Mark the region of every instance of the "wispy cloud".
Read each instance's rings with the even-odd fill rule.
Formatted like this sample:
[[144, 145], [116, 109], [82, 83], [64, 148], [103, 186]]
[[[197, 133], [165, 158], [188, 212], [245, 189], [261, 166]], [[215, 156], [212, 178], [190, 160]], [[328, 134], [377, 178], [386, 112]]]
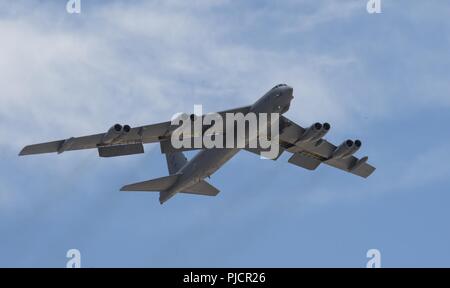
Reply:
[[[276, 239], [260, 240], [280, 227], [287, 237], [300, 242], [309, 231], [296, 232], [291, 226], [314, 208], [330, 219], [339, 216], [327, 214], [331, 204], [359, 203], [395, 192], [446, 182], [449, 175], [447, 153], [448, 140], [441, 125], [425, 125], [438, 109], [447, 110], [448, 46], [448, 21], [444, 21], [448, 7], [440, 1], [435, 16], [419, 12], [432, 11], [425, 2], [385, 1], [385, 14], [371, 17], [365, 11], [365, 1], [284, 1], [280, 2], [190, 1], [84, 1], [81, 15], [67, 15], [64, 5], [55, 1], [0, 1], [0, 88], [0, 142], [2, 161], [0, 177], [0, 204], [3, 226], [12, 248], [4, 254], [21, 263], [40, 263], [38, 257], [55, 251], [33, 251], [34, 247], [49, 241], [60, 248], [69, 243], [84, 243], [91, 248], [102, 242], [103, 252], [89, 252], [105, 262], [110, 249], [120, 247], [119, 254], [133, 265], [137, 261], [143, 265], [185, 265], [189, 263], [231, 263], [252, 254], [251, 242], [264, 248], [279, 247]], [[378, 169], [370, 179], [362, 180], [324, 166], [311, 173], [287, 163], [287, 154], [276, 162], [262, 162], [256, 157], [242, 153], [221, 169], [211, 182], [222, 190], [217, 201], [201, 198], [177, 197], [162, 209], [152, 194], [120, 194], [117, 189], [125, 183], [161, 176], [166, 173], [164, 158], [156, 151], [134, 157], [98, 159], [94, 151], [24, 158], [15, 156], [24, 144], [104, 131], [115, 122], [139, 125], [168, 120], [176, 112], [192, 110], [194, 104], [204, 104], [206, 110], [212, 111], [249, 104], [279, 81], [293, 85], [295, 98], [287, 116], [305, 125], [318, 121], [329, 121], [333, 127], [327, 138], [337, 143], [348, 137], [362, 136], [368, 143], [364, 150]], [[280, 253], [281, 257], [298, 257], [291, 249]], [[241, 235], [255, 241], [242, 244], [235, 235]], [[142, 255], [134, 259], [125, 254], [130, 251]], [[432, 120], [441, 123], [448, 120], [445, 115]], [[418, 143], [417, 139], [429, 139], [429, 144]], [[37, 242], [28, 235], [39, 235]], [[220, 250], [212, 244], [222, 242]], [[18, 224], [24, 232], [16, 232]]]
[[[333, 71], [344, 70], [356, 60], [348, 56], [338, 60], [332, 55], [322, 53], [302, 55], [294, 52], [279, 53], [282, 48], [254, 47], [245, 42], [239, 43], [227, 40], [228, 33], [237, 29], [240, 23], [228, 23], [227, 29], [221, 29], [214, 8], [224, 3], [206, 3], [200, 0], [196, 5], [186, 6], [180, 2], [175, 1], [166, 4], [141, 2], [126, 5], [119, 2], [94, 6], [78, 19], [68, 19], [69, 15], [53, 6], [47, 11], [48, 5], [33, 7], [39, 11], [26, 9], [28, 3], [16, 4], [18, 12], [14, 17], [4, 17], [0, 22], [0, 32], [4, 40], [0, 50], [0, 62], [4, 68], [0, 72], [0, 84], [3, 88], [1, 114], [5, 126], [21, 127], [12, 131], [2, 128], [0, 135], [4, 145], [13, 145], [15, 150], [25, 143], [39, 141], [55, 137], [66, 137], [70, 134], [91, 133], [105, 130], [116, 121], [130, 121], [133, 125], [168, 119], [173, 113], [188, 109], [195, 103], [200, 103], [217, 110], [250, 103], [277, 82], [287, 82], [295, 87], [298, 101], [292, 112], [304, 115], [301, 119], [310, 122], [326, 115], [336, 121], [348, 121], [349, 113], [346, 103], [341, 101], [322, 75], [323, 70]], [[327, 18], [328, 12], [318, 12], [317, 18]], [[328, 5], [322, 4], [318, 10], [330, 11]], [[55, 21], [61, 25], [49, 25]]]

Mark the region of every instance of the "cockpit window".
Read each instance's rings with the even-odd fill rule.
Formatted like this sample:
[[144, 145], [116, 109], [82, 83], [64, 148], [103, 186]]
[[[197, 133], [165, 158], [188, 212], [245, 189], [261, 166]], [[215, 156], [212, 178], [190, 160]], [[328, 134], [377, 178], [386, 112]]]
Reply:
[[287, 86], [286, 84], [279, 84], [275, 86], [272, 88], [272, 90], [280, 87]]

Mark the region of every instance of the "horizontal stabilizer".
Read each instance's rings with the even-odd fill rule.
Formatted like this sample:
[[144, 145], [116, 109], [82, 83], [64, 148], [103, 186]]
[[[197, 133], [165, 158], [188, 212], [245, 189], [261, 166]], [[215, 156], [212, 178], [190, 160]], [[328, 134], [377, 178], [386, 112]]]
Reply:
[[188, 190], [186, 191], [179, 192], [182, 193], [193, 194], [209, 196], [216, 196], [220, 191], [216, 188], [207, 182], [203, 180], [192, 186], [186, 189]]
[[122, 187], [120, 191], [162, 191], [166, 190], [172, 186], [176, 181], [181, 174], [176, 174], [168, 176], [167, 176], [154, 179], [142, 182], [127, 185]]

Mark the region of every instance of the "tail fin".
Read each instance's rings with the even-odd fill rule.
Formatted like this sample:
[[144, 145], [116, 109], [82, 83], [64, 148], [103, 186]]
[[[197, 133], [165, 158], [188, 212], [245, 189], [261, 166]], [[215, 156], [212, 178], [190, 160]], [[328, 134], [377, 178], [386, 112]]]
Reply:
[[166, 190], [172, 186], [176, 181], [181, 174], [174, 174], [172, 175], [158, 178], [142, 182], [135, 183], [124, 186], [121, 189], [121, 191], [162, 191]]
[[166, 156], [167, 163], [169, 174], [171, 174], [171, 175], [176, 173], [187, 163], [187, 159], [182, 152], [172, 152], [174, 153], [169, 153], [165, 154]]

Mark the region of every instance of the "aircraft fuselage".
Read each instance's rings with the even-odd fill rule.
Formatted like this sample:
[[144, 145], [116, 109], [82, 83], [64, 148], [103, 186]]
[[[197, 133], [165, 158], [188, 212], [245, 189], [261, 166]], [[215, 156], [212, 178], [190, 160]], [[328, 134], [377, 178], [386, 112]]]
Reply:
[[[159, 200], [161, 204], [167, 201], [177, 193], [185, 190], [211, 175], [215, 172], [227, 162], [236, 154], [241, 150], [238, 148], [230, 148], [226, 149], [220, 148], [214, 148], [210, 149], [206, 149], [199, 152], [176, 173], [181, 175], [178, 180], [167, 190], [163, 193], [160, 194], [160, 198]], [[293, 99], [293, 89], [287, 85], [283, 85], [270, 90], [252, 105], [249, 112], [254, 113], [278, 113], [282, 114], [289, 110], [290, 101]]]

